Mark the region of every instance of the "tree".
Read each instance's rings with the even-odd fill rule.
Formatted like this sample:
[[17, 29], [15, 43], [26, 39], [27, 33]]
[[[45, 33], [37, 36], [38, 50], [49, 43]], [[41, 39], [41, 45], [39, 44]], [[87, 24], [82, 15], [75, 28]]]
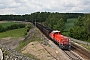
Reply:
[[75, 36], [74, 35], [73, 28], [70, 28], [69, 31], [68, 35], [71, 37]]
[[65, 23], [63, 19], [62, 18], [58, 20], [56, 25], [54, 25], [54, 29], [56, 29], [62, 31], [63, 31], [65, 27]]
[[46, 20], [45, 23], [45, 25], [52, 29], [53, 29], [55, 24], [57, 23], [57, 20], [55, 16], [56, 15], [50, 14]]
[[84, 27], [86, 28], [86, 32], [90, 35], [90, 19], [88, 17], [87, 19], [84, 23]]
[[[63, 22], [67, 21], [64, 19], [66, 19], [64, 14], [56, 13], [53, 13], [49, 14], [49, 15], [45, 22], [45, 25], [51, 28], [52, 29], [53, 29], [64, 30], [62, 29], [66, 27], [62, 27], [61, 29], [58, 29], [60, 28], [59, 25], [60, 27], [62, 24], [62, 23], [66, 24]], [[58, 21], [59, 19], [60, 21], [61, 22]], [[59, 28], [57, 28], [58, 26], [59, 27]]]
[[75, 21], [75, 24], [73, 25], [78, 26], [80, 27], [84, 25], [83, 22], [84, 22], [84, 18], [80, 16], [78, 17], [78, 21]]

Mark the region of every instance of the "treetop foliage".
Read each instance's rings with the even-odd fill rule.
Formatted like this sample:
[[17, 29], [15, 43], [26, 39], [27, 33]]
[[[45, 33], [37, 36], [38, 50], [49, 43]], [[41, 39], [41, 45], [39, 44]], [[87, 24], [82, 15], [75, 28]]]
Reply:
[[83, 40], [90, 41], [89, 38], [90, 40], [90, 14], [86, 14], [83, 16], [79, 16], [78, 19], [79, 20], [74, 23], [74, 27], [72, 28], [70, 28], [69, 32], [69, 36], [71, 36], [71, 37]]

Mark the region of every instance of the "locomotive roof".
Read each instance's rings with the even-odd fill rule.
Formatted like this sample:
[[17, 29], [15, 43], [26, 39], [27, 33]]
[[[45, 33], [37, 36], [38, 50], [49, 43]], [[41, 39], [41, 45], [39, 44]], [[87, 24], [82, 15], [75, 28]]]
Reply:
[[53, 32], [54, 33], [59, 32], [61, 31], [55, 30], [51, 32]]

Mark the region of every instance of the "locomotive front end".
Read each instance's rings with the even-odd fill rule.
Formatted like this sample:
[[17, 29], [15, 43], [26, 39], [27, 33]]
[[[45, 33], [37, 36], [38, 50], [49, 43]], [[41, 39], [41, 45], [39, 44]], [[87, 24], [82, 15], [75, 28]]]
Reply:
[[70, 49], [71, 45], [70, 44], [70, 39], [66, 37], [65, 36], [62, 40], [62, 49]]

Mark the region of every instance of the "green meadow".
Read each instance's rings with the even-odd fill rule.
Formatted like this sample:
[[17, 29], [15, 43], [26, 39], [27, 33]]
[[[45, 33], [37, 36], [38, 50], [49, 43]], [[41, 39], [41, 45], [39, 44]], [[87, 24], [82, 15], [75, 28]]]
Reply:
[[[19, 38], [20, 37], [24, 37], [27, 32], [25, 31], [28, 31], [24, 28], [19, 28], [19, 29], [7, 30], [9, 31], [1, 32], [0, 34], [0, 38], [11, 37]], [[2, 25], [5, 29], [5, 27], [10, 26], [14, 24], [19, 24], [16, 22], [3, 22], [5, 23], [0, 23], [0, 25]]]
[[65, 23], [65, 27], [64, 31], [68, 31], [70, 28], [74, 26], [74, 21], [78, 19], [76, 18], [71, 18], [66, 20], [68, 21]]
[[19, 38], [20, 37], [24, 37], [26, 32], [26, 29], [25, 28], [22, 28], [18, 29], [11, 30], [4, 32], [0, 33], [0, 38], [11, 37]]
[[74, 26], [74, 21], [78, 20], [76, 19], [78, 18], [71, 18], [67, 19], [67, 22], [65, 24], [65, 28], [63, 32], [62, 33], [63, 35], [68, 36], [68, 32], [70, 28]]
[[17, 22], [7, 22], [5, 23], [0, 23], [0, 25], [2, 25], [4, 27], [11, 26], [9, 25], [17, 24]]

